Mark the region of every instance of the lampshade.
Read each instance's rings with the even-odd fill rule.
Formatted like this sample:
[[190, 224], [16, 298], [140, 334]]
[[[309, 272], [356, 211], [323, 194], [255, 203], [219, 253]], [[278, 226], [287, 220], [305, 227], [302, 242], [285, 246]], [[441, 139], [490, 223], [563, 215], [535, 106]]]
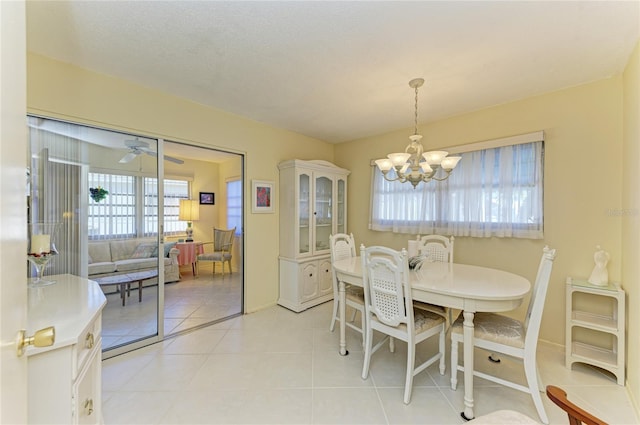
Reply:
[[199, 220], [199, 205], [197, 200], [188, 200], [182, 199], [184, 200], [180, 200], [179, 213], [179, 220], [188, 222], [195, 221]]

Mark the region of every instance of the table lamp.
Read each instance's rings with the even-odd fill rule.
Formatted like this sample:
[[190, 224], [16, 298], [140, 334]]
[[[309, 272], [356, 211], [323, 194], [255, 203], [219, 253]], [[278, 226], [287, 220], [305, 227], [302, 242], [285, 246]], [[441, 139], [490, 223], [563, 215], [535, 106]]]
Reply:
[[199, 203], [195, 200], [191, 200], [183, 199], [180, 200], [179, 213], [179, 220], [183, 221], [187, 221], [186, 238], [186, 242], [193, 242], [193, 233], [192, 222], [199, 220]]

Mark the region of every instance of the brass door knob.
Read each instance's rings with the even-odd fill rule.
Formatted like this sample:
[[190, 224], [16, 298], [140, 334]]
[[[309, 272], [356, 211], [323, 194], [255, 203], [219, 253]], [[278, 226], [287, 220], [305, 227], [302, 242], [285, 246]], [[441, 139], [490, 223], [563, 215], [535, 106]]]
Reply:
[[32, 337], [26, 337], [26, 330], [19, 330], [16, 339], [16, 348], [17, 356], [20, 357], [25, 353], [25, 349], [28, 345], [32, 345], [36, 347], [44, 347], [53, 345], [55, 341], [55, 328], [52, 326], [38, 330]]

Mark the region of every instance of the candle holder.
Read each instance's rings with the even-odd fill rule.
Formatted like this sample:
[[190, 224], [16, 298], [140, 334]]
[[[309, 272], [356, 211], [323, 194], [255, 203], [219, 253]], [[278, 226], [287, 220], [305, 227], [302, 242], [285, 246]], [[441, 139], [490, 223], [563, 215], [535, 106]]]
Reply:
[[29, 280], [29, 287], [41, 287], [55, 283], [55, 281], [42, 278], [46, 267], [54, 255], [59, 254], [54, 243], [56, 234], [59, 227], [59, 223], [33, 223], [29, 225], [29, 240], [27, 257], [29, 261], [36, 269], [36, 277]]

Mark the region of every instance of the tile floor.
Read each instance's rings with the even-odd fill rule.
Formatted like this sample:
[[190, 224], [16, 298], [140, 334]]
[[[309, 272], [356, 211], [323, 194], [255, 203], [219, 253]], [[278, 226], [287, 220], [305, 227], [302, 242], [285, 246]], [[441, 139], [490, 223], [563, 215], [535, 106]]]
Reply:
[[[125, 424], [464, 424], [459, 415], [463, 405], [463, 381], [460, 373], [457, 392], [449, 387], [449, 358], [445, 377], [438, 374], [437, 363], [415, 378], [412, 402], [406, 406], [402, 401], [406, 352], [402, 343], [397, 343], [395, 354], [383, 349], [373, 356], [369, 379], [360, 378], [363, 355], [358, 334], [348, 329], [349, 356], [338, 355], [338, 330], [332, 333], [328, 329], [332, 303], [327, 303], [297, 314], [278, 306], [213, 325], [107, 360], [103, 361], [103, 417], [106, 425]], [[575, 365], [571, 372], [564, 367], [563, 348], [541, 342], [538, 356], [543, 382], [563, 387], [574, 402], [611, 424], [637, 424], [638, 420], [635, 416], [625, 388], [617, 385], [612, 376], [587, 366]], [[507, 408], [517, 410], [539, 420], [529, 395], [475, 378], [476, 416]], [[478, 352], [475, 365], [480, 369], [499, 369], [515, 378], [524, 379], [519, 367], [504, 360], [500, 365], [490, 364], [483, 353]], [[567, 416], [543, 395], [544, 404], [552, 424], [568, 424]], [[436, 348], [428, 345], [419, 350], [419, 356]]]
[[[165, 284], [165, 297], [164, 326], [166, 335], [182, 331], [240, 313], [242, 306], [242, 273], [237, 271], [223, 275], [219, 272], [213, 275], [210, 268], [203, 267], [199, 276], [193, 276], [191, 270], [187, 266], [182, 268], [182, 276], [180, 282]], [[124, 307], [120, 298], [120, 294], [113, 291], [113, 286], [107, 288], [111, 291], [107, 296], [107, 304], [103, 312], [103, 350], [153, 335], [157, 334], [157, 286], [145, 287], [142, 292], [142, 302], [138, 302], [138, 292], [134, 285]]]

